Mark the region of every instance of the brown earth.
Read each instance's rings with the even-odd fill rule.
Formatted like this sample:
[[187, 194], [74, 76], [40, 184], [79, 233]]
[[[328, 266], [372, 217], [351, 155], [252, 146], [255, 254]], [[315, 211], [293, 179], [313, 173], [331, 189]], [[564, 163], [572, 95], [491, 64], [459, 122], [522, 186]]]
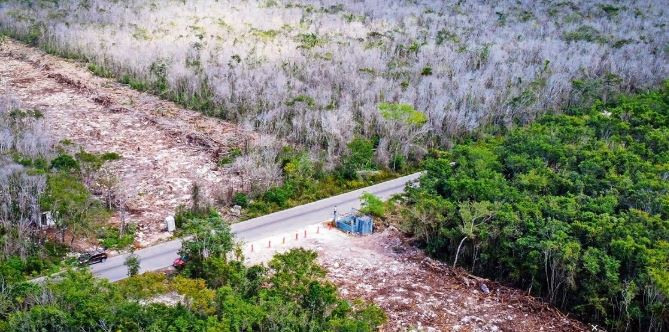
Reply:
[[[192, 185], [196, 181], [203, 186], [204, 192], [211, 193], [238, 186], [240, 179], [230, 171], [217, 167], [217, 160], [232, 148], [252, 144], [257, 136], [253, 133], [242, 130], [233, 124], [203, 115], [146, 93], [139, 92], [111, 80], [94, 76], [79, 62], [65, 60], [7, 39], [0, 47], [0, 88], [20, 99], [22, 107], [38, 109], [43, 112], [47, 126], [56, 140], [67, 139], [88, 152], [100, 153], [115, 152], [122, 156], [122, 160], [109, 163], [103, 173], [111, 173], [111, 178], [118, 182], [115, 195], [123, 200], [129, 214], [126, 220], [136, 223], [139, 229], [137, 240], [142, 247], [167, 238], [170, 234], [162, 230], [165, 217], [174, 213], [176, 206], [189, 202]], [[119, 221], [117, 213], [112, 222]]]

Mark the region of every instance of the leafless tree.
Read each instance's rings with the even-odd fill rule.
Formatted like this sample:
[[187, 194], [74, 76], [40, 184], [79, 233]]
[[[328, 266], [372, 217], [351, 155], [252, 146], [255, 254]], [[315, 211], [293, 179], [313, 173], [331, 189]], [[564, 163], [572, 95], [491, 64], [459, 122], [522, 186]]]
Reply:
[[240, 176], [242, 182], [240, 190], [244, 191], [248, 191], [252, 193], [260, 193], [273, 186], [279, 185], [282, 173], [281, 167], [276, 160], [280, 147], [279, 145], [268, 139], [261, 140], [257, 146], [250, 150], [248, 154], [236, 158], [231, 167], [234, 172]]
[[32, 157], [46, 156], [51, 148], [50, 141], [38, 117], [33, 113], [21, 110], [19, 103], [11, 94], [6, 91], [0, 98], [0, 227], [5, 235], [2, 251], [2, 257], [17, 255], [23, 259], [27, 257], [40, 239], [38, 229], [41, 217], [41, 211], [39, 201], [41, 194], [46, 190], [46, 180], [44, 176], [30, 172], [20, 165], [14, 162], [7, 154], [13, 152], [23, 156]]

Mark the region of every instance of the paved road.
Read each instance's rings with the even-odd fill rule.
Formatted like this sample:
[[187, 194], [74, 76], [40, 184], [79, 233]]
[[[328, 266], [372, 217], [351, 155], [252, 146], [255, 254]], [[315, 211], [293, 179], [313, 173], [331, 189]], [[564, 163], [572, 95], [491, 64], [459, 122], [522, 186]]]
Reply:
[[[366, 191], [385, 199], [402, 192], [408, 182], [419, 179], [421, 172], [410, 175], [318, 201], [256, 218], [232, 225], [232, 231], [237, 239], [248, 242], [299, 229], [306, 226], [332, 219], [335, 206], [340, 214], [349, 212], [360, 207], [359, 197]], [[156, 270], [170, 266], [174, 260], [178, 257], [177, 253], [181, 246], [181, 240], [177, 239], [140, 250], [134, 252], [140, 257], [141, 267], [140, 272]], [[126, 255], [120, 255], [109, 258], [105, 263], [93, 265], [91, 269], [94, 275], [115, 281], [127, 278], [127, 267], [123, 265]]]

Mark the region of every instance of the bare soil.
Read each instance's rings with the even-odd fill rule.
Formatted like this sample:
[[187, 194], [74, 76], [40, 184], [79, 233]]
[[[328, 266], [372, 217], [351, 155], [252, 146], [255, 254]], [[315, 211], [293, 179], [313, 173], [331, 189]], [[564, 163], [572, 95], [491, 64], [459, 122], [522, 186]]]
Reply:
[[[319, 255], [319, 261], [328, 271], [328, 278], [337, 285], [342, 296], [350, 299], [361, 298], [378, 304], [388, 315], [389, 321], [383, 328], [387, 331], [405, 331], [409, 330], [432, 331], [585, 331], [590, 330], [585, 324], [570, 318], [553, 307], [521, 291], [486, 279], [473, 276], [460, 269], [453, 269], [442, 262], [426, 257], [422, 251], [406, 243], [401, 234], [393, 228], [365, 237], [351, 236], [321, 224], [290, 232], [270, 238], [244, 244], [244, 252], [248, 265], [268, 261], [275, 253], [298, 247], [315, 250]], [[483, 292], [482, 285], [488, 288], [489, 293]]]
[[[127, 220], [138, 225], [137, 245], [146, 246], [172, 236], [163, 230], [165, 218], [174, 212], [178, 205], [189, 203], [192, 184], [198, 182], [208, 194], [239, 185], [240, 179], [229, 171], [218, 167], [217, 160], [232, 148], [252, 144], [257, 138], [254, 133], [242, 130], [235, 125], [191, 111], [147, 93], [139, 92], [112, 80], [94, 76], [79, 62], [65, 60], [7, 39], [0, 47], [0, 89], [19, 98], [23, 107], [41, 110], [53, 137], [59, 141], [67, 139], [89, 152], [99, 153], [116, 152], [122, 156], [121, 160], [109, 163], [105, 170], [118, 180], [116, 195], [123, 198], [129, 214]], [[118, 213], [111, 222], [118, 222]]]

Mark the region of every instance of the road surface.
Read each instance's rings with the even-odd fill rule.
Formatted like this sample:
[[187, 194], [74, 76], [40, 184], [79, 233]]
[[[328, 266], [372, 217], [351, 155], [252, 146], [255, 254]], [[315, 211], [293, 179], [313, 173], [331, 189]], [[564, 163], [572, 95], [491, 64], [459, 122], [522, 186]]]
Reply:
[[[406, 176], [350, 192], [296, 207], [231, 225], [232, 231], [238, 240], [249, 242], [296, 230], [306, 226], [332, 219], [335, 205], [339, 214], [343, 214], [360, 207], [360, 196], [366, 191], [387, 200], [393, 195], [403, 192], [406, 184], [419, 178], [422, 172]], [[178, 256], [177, 253], [181, 246], [181, 240], [177, 239], [139, 250], [134, 253], [139, 256], [141, 265], [140, 272], [151, 271], [169, 267]], [[127, 277], [127, 267], [123, 264], [127, 255], [118, 255], [110, 258], [103, 263], [94, 265], [90, 268], [95, 276], [106, 278], [112, 281], [120, 280]]]

